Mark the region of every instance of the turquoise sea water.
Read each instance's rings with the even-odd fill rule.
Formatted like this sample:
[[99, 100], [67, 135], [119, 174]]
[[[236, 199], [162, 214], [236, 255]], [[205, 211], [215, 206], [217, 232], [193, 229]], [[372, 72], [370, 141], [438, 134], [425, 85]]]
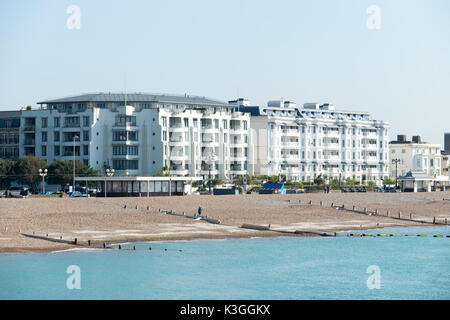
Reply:
[[[428, 234], [428, 237], [329, 237], [297, 238], [293, 237], [159, 242], [122, 245], [125, 250], [89, 250], [26, 254], [10, 253], [0, 254], [0, 299], [7, 299], [450, 299], [450, 238], [432, 238], [433, 234], [450, 234], [450, 227], [421, 227], [417, 228], [394, 228], [371, 231], [375, 233]], [[66, 280], [71, 275], [65, 272], [70, 264], [80, 267], [80, 289], [68, 290]], [[366, 270], [373, 264], [379, 268], [380, 289], [368, 289], [367, 280], [373, 275]], [[130, 250], [136, 244], [136, 250]]]

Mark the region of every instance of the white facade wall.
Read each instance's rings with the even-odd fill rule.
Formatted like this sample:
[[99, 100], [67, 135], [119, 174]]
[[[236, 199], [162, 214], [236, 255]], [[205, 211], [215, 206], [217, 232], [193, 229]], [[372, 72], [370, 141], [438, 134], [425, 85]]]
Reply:
[[339, 179], [353, 178], [362, 182], [371, 180], [380, 185], [383, 179], [389, 176], [388, 145], [389, 127], [386, 122], [371, 120], [368, 114], [321, 109], [289, 108], [269, 108], [264, 108], [264, 114], [252, 117], [252, 139], [254, 146], [256, 162], [252, 168], [253, 174], [272, 175], [285, 174], [289, 180], [311, 181], [315, 176], [322, 175], [322, 177]]
[[[195, 106], [191, 108], [181, 105], [177, 106], [161, 103], [130, 103], [125, 107], [123, 103], [105, 103], [101, 108], [89, 104], [75, 104], [63, 108], [53, 109], [22, 110], [21, 122], [20, 156], [30, 154], [41, 157], [50, 163], [56, 159], [73, 160], [73, 148], [75, 144], [75, 158], [96, 169], [114, 168], [119, 175], [154, 175], [165, 166], [169, 166], [171, 175], [182, 176], [207, 176], [211, 165], [211, 176], [227, 180], [239, 175], [247, 175], [249, 148], [250, 116], [223, 106]], [[34, 125], [26, 127], [27, 120], [34, 120]], [[54, 126], [55, 118], [59, 118], [60, 127]], [[75, 134], [79, 137], [74, 143], [72, 138]], [[55, 141], [54, 135], [59, 135], [59, 141]], [[55, 153], [55, 147], [61, 151]]]
[[[397, 166], [397, 173], [398, 177], [406, 175], [407, 172], [411, 170], [424, 171], [429, 177], [442, 176], [442, 159], [441, 152], [442, 146], [439, 144], [417, 143], [390, 143], [389, 147], [390, 149], [390, 162], [394, 159], [398, 159], [400, 160]], [[392, 163], [390, 171], [390, 177], [395, 178], [396, 174], [396, 165]]]

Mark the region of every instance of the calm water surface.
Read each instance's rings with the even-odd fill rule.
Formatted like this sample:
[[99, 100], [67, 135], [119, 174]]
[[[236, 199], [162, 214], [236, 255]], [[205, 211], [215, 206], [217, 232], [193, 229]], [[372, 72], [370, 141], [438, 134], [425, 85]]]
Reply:
[[[0, 299], [7, 299], [450, 299], [450, 238], [432, 238], [433, 234], [450, 234], [450, 227], [418, 227], [412, 228], [393, 228], [371, 231], [375, 233], [428, 234], [428, 237], [328, 237], [298, 238], [292, 237], [140, 243], [123, 245], [124, 250], [82, 250], [48, 253], [0, 254]], [[70, 264], [80, 267], [81, 289], [68, 290], [66, 280], [71, 275], [65, 272]], [[376, 265], [380, 271], [380, 289], [369, 289], [366, 282], [372, 274], [367, 273], [367, 267]], [[136, 244], [136, 252], [130, 249]]]

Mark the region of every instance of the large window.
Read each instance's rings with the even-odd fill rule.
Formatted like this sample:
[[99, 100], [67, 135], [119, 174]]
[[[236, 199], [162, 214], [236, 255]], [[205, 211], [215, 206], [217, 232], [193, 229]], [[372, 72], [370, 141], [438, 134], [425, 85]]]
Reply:
[[138, 141], [138, 132], [136, 131], [126, 131], [122, 130], [120, 131], [113, 131], [113, 141]]
[[113, 155], [138, 155], [138, 146], [116, 145], [118, 146], [113, 146]]
[[125, 160], [113, 159], [113, 168], [116, 170], [137, 170], [138, 168], [138, 160]]

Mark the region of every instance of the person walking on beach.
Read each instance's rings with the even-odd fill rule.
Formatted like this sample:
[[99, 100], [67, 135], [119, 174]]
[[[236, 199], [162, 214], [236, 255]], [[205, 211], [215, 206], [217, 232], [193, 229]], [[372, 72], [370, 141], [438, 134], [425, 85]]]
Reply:
[[199, 206], [198, 211], [198, 215], [201, 216], [202, 212], [202, 210], [201, 206]]
[[330, 191], [330, 185], [327, 185], [327, 193], [331, 192]]

